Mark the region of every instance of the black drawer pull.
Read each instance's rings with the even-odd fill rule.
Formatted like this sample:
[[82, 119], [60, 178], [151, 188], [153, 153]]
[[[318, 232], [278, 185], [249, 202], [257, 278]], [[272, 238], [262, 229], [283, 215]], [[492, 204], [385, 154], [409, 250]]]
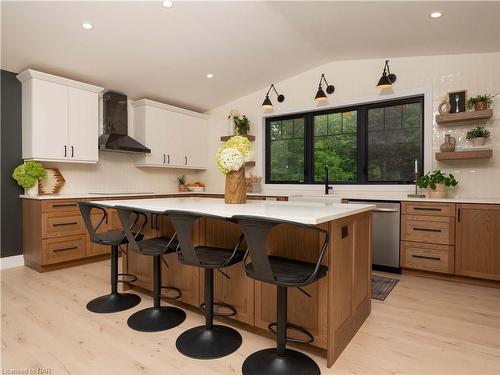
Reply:
[[412, 255], [412, 257], [417, 258], [433, 260], [441, 260], [441, 258], [439, 257], [426, 256], [420, 255]]
[[59, 223], [51, 224], [55, 227], [63, 226], [74, 225], [78, 224], [78, 222], [69, 222], [65, 223]]
[[443, 231], [441, 229], [437, 229], [423, 228], [414, 227], [413, 230], [418, 231], [422, 231], [435, 232], [439, 232]]
[[77, 206], [77, 203], [66, 203], [62, 204], [55, 204], [51, 207], [70, 207]]
[[65, 248], [58, 249], [54, 249], [53, 252], [67, 251], [68, 250], [78, 249], [78, 247], [77, 246], [74, 246]]
[[415, 207], [412, 209], [417, 210], [434, 211], [440, 211], [443, 209], [439, 208], [422, 207]]

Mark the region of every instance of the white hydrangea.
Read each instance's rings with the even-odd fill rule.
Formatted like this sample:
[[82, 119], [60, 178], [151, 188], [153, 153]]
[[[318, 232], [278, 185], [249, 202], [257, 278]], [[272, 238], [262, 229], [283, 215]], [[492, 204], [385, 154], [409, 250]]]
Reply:
[[245, 158], [241, 152], [234, 148], [227, 148], [221, 151], [220, 156], [219, 162], [222, 167], [226, 170], [231, 171], [237, 171], [243, 166], [245, 162]]

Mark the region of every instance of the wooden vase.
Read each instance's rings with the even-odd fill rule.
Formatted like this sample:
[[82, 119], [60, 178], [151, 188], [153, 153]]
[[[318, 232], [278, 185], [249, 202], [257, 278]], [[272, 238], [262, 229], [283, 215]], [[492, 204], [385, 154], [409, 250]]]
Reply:
[[242, 166], [238, 171], [233, 171], [229, 172], [226, 176], [224, 202], [230, 204], [242, 204], [246, 203], [246, 192], [245, 175], [245, 171]]

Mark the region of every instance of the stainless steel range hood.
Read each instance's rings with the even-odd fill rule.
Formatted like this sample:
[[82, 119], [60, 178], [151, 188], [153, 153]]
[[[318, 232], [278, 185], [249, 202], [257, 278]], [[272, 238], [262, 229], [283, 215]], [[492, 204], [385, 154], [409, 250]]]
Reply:
[[151, 150], [129, 136], [128, 135], [128, 124], [127, 101], [127, 96], [119, 93], [109, 91], [103, 94], [103, 133], [99, 138], [99, 151], [107, 151], [133, 153], [150, 153]]

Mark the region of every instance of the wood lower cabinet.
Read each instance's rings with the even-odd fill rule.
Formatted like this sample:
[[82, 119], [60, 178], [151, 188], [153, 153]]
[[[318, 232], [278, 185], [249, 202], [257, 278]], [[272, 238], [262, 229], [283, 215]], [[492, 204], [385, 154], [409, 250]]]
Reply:
[[457, 207], [457, 236], [455, 260], [455, 273], [459, 275], [475, 277], [494, 280], [500, 280], [500, 205], [459, 204]]
[[401, 241], [401, 257], [400, 261], [402, 267], [417, 269], [428, 271], [452, 274], [454, 273], [454, 250], [453, 246], [434, 244], [405, 241]]
[[56, 263], [65, 262], [80, 259], [86, 256], [86, 236], [81, 234], [79, 235], [59, 237], [44, 239], [42, 242], [42, 256], [41, 263], [44, 265], [50, 265]]

